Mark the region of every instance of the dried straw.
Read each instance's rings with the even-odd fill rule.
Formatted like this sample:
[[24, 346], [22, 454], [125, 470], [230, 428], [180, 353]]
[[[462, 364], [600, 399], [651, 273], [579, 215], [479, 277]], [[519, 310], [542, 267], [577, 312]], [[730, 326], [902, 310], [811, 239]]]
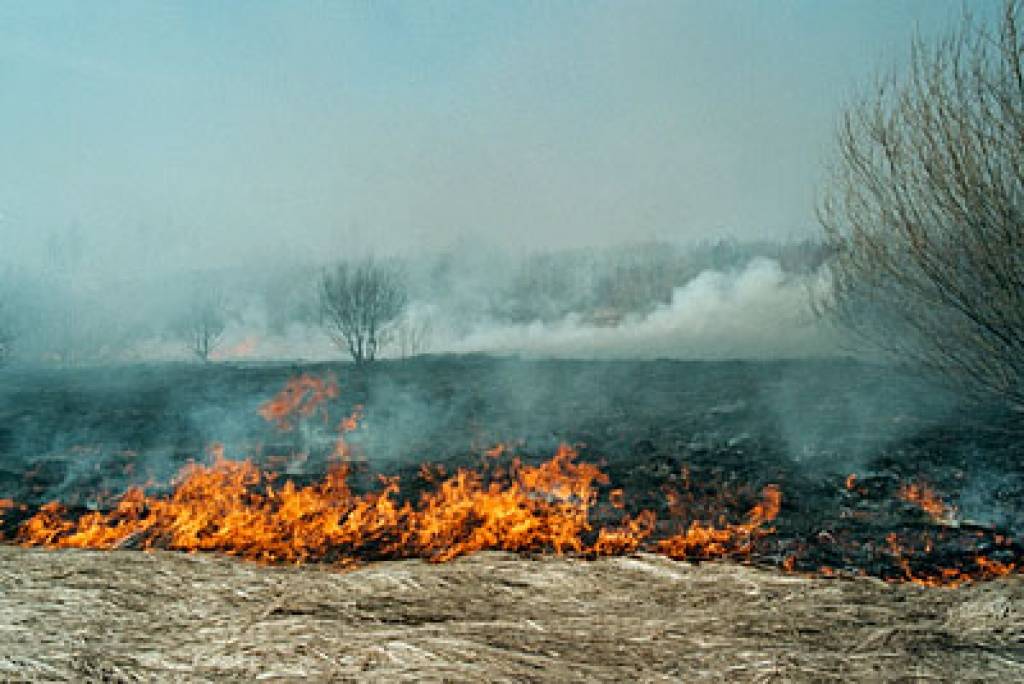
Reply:
[[216, 556], [168, 553], [52, 551], [0, 546], [0, 680], [149, 681], [293, 680], [376, 681], [614, 681], [927, 680], [1024, 680], [1024, 580], [1016, 577], [955, 590], [886, 585], [875, 580], [810, 579], [726, 563], [691, 565], [649, 555], [588, 561], [548, 557], [530, 560], [500, 553], [483, 553], [438, 566], [416, 561], [380, 563], [346, 573], [324, 567], [273, 568]]

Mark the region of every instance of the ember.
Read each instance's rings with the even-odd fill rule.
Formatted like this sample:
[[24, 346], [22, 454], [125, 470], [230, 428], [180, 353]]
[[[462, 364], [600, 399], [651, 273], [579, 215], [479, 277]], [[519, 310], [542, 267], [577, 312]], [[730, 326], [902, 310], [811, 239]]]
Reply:
[[947, 520], [953, 511], [942, 500], [933, 489], [925, 485], [917, 483], [911, 483], [901, 488], [899, 495], [902, 500], [916, 505], [937, 522], [943, 522]]
[[282, 430], [290, 430], [295, 416], [310, 417], [320, 409], [325, 420], [328, 415], [322, 409], [323, 402], [338, 397], [338, 388], [336, 380], [330, 376], [324, 380], [307, 374], [303, 374], [289, 380], [284, 388], [273, 398], [260, 408], [260, 413], [266, 420], [274, 422]]

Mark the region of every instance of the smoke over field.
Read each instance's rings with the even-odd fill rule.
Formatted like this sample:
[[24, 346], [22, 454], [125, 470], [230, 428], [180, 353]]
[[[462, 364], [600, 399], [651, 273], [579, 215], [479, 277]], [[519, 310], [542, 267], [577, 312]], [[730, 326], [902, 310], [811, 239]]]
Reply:
[[472, 332], [464, 338], [454, 341], [451, 348], [461, 351], [519, 352], [538, 356], [600, 358], [782, 358], [833, 355], [838, 351], [835, 339], [813, 318], [808, 303], [808, 291], [817, 284], [813, 275], [785, 274], [777, 261], [757, 257], [737, 271], [705, 270], [684, 285], [674, 288], [667, 303], [658, 303], [645, 313], [630, 312], [611, 323], [576, 313], [551, 322], [536, 320], [530, 323], [497, 325]]
[[[660, 242], [612, 248], [528, 253], [469, 249], [397, 260], [411, 303], [382, 350], [383, 356], [400, 357], [422, 353], [477, 352], [580, 358], [793, 358], [841, 354], [835, 334], [812, 317], [808, 294], [821, 286], [819, 270], [824, 253], [813, 242], [751, 243], [723, 241], [686, 246]], [[216, 315], [219, 325], [208, 356], [213, 361], [332, 360], [347, 355], [323, 331], [317, 282], [328, 264], [310, 261], [259, 265], [250, 270], [208, 269], [157, 275], [99, 274], [85, 267], [35, 272], [10, 267], [0, 278], [6, 293], [3, 324], [10, 333], [9, 361], [56, 366], [148, 361], [186, 360], [196, 355], [189, 333], [204, 315]]]

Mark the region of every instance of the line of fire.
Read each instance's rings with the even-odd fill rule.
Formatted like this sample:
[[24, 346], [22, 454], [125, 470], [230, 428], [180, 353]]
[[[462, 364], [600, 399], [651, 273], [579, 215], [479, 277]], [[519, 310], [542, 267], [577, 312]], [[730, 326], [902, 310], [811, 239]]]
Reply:
[[[291, 378], [280, 392], [259, 407], [259, 416], [283, 433], [330, 427], [334, 438], [320, 445], [326, 470], [321, 480], [301, 483], [249, 460], [227, 460], [220, 444], [210, 445], [208, 457], [185, 466], [170, 483], [149, 483], [106, 498], [103, 510], [81, 511], [54, 501], [31, 507], [6, 498], [0, 504], [9, 543], [52, 548], [117, 549], [167, 549], [190, 552], [217, 552], [265, 563], [327, 563], [348, 568], [368, 561], [409, 558], [443, 562], [482, 550], [566, 554], [582, 558], [650, 552], [682, 561], [729, 559], [820, 576], [874, 576], [884, 580], [950, 588], [1007, 575], [1020, 570], [1024, 549], [1010, 533], [959, 519], [957, 511], [929, 483], [849, 476], [835, 483], [845, 502], [842, 513], [848, 524], [807, 538], [787, 533], [786, 512], [796, 509], [779, 483], [751, 484], [703, 481], [686, 465], [656, 489], [662, 499], [657, 507], [639, 507], [653, 492], [637, 492], [611, 480], [598, 464], [581, 461], [574, 445], [562, 444], [550, 458], [530, 465], [514, 454], [514, 446], [498, 444], [482, 452], [479, 465], [448, 472], [443, 464], [421, 463], [410, 494], [398, 477], [378, 474], [377, 487], [357, 493], [349, 483], [351, 475], [367, 462], [346, 438], [360, 429], [363, 407], [338, 417], [332, 405], [342, 392], [335, 377], [303, 374]], [[282, 465], [311, 458], [307, 452], [269, 458]]]

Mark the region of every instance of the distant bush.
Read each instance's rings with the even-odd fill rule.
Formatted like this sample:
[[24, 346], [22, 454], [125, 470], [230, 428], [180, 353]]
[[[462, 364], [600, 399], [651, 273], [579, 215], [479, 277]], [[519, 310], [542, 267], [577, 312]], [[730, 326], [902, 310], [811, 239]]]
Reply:
[[347, 350], [357, 365], [372, 362], [382, 347], [389, 342], [408, 301], [408, 293], [402, 271], [395, 262], [379, 262], [369, 257], [359, 262], [341, 262], [323, 274], [320, 284], [320, 300], [323, 327], [336, 345]]
[[208, 285], [204, 287], [196, 287], [181, 324], [185, 342], [190, 352], [198, 359], [204, 362], [210, 361], [211, 355], [221, 343], [227, 324], [227, 305], [223, 294], [218, 287]]

